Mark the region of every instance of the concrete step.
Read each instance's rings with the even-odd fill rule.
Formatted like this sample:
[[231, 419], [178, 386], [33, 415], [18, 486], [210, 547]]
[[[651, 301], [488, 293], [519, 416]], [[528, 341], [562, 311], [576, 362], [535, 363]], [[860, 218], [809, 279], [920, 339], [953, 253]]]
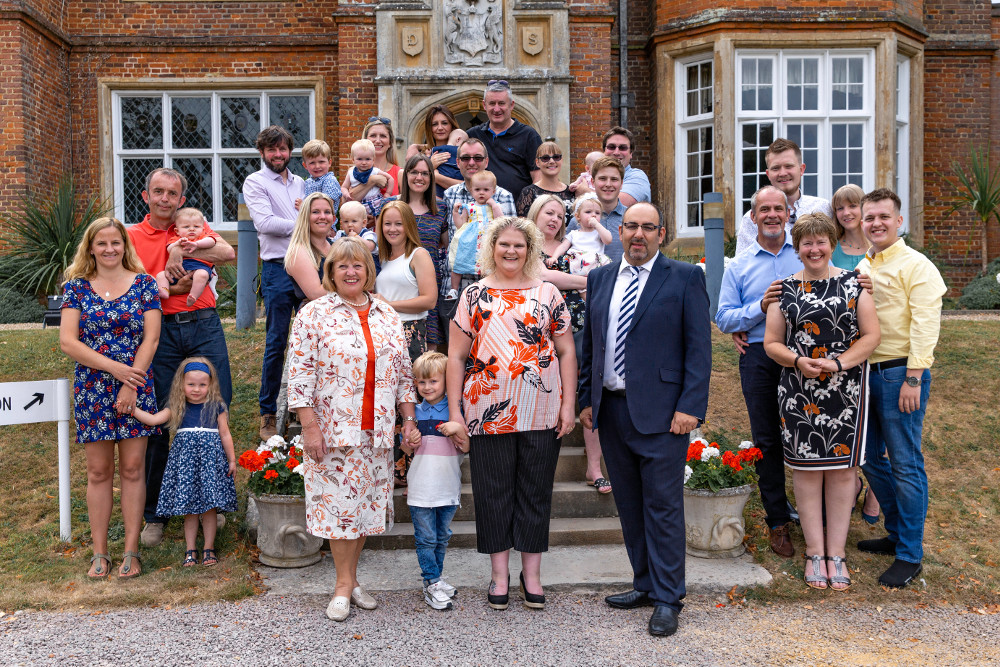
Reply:
[[[587, 465], [585, 452], [581, 439], [581, 446], [568, 446], [564, 443], [560, 450], [554, 481], [559, 482], [585, 482]], [[463, 484], [471, 482], [471, 473], [469, 467], [469, 460], [467, 456], [462, 461], [462, 480]], [[607, 478], [607, 473], [602, 460], [602, 467], [603, 475]]]
[[[617, 511], [612, 494], [600, 494], [594, 488], [580, 481], [572, 482], [556, 482], [553, 487], [551, 519], [562, 518], [613, 517], [617, 516]], [[454, 521], [474, 521], [475, 515], [471, 484], [462, 484], [461, 505], [454, 517]], [[394, 490], [394, 500], [395, 517], [397, 522], [411, 522], [409, 507], [401, 487]]]
[[[563, 546], [605, 544], [623, 544], [623, 539], [619, 520], [615, 517], [602, 517], [598, 518], [564, 518], [550, 520], [549, 541], [550, 546]], [[369, 536], [366, 540], [365, 547], [375, 549], [414, 549], [413, 523], [395, 523], [392, 530], [382, 535]], [[474, 521], [453, 521], [451, 527], [453, 534], [449, 543], [449, 548], [476, 548], [476, 534]]]

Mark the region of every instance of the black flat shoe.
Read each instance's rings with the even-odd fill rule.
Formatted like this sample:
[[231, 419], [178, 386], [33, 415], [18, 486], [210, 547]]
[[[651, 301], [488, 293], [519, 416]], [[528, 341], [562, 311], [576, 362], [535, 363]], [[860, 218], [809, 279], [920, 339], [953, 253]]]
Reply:
[[879, 577], [878, 582], [883, 587], [896, 589], [903, 588], [909, 584], [916, 577], [922, 572], [922, 565], [919, 563], [912, 563], [905, 561], [895, 559], [891, 566]]
[[649, 597], [649, 593], [638, 591], [633, 589], [627, 592], [606, 596], [605, 603], [614, 608], [623, 609], [631, 609], [653, 605], [653, 601]]
[[880, 555], [895, 555], [896, 551], [896, 543], [886, 537], [876, 539], [862, 540], [857, 543], [857, 547], [859, 551]]
[[526, 607], [539, 610], [544, 609], [545, 601], [545, 596], [542, 594], [533, 594], [526, 591], [523, 571], [520, 575], [520, 589], [523, 600]]
[[678, 612], [671, 607], [665, 606], [656, 606], [652, 615], [649, 621], [648, 628], [649, 634], [655, 636], [669, 636], [674, 634], [678, 628]]
[[489, 592], [489, 590], [493, 588], [495, 582], [491, 581], [488, 591], [487, 597], [489, 606], [496, 610], [506, 610], [509, 604], [509, 573], [508, 575], [508, 591], [502, 595], [495, 595]]

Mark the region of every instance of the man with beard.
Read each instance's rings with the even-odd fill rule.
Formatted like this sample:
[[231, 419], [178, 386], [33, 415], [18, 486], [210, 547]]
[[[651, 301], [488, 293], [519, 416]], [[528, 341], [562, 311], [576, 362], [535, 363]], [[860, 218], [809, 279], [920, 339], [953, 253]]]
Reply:
[[786, 228], [789, 213], [786, 194], [774, 185], [768, 185], [759, 189], [752, 197], [750, 214], [757, 232], [755, 241], [726, 268], [721, 287], [716, 322], [721, 332], [745, 335], [745, 350], [739, 358], [741, 383], [750, 421], [753, 441], [763, 454], [763, 459], [757, 463], [760, 493], [770, 534], [770, 547], [777, 554], [786, 557], [794, 556], [788, 525], [792, 518], [786, 494], [781, 430], [777, 394], [782, 367], [767, 356], [763, 348], [766, 314], [769, 305], [779, 299], [781, 291], [780, 281], [803, 268]]
[[703, 272], [690, 264], [667, 259], [658, 251], [666, 233], [658, 209], [650, 203], [637, 203], [626, 211], [618, 233], [624, 250], [622, 260], [596, 269], [588, 275], [586, 315], [579, 386], [580, 421], [586, 429], [600, 429], [601, 446], [612, 485], [634, 578], [632, 590], [604, 598], [609, 607], [624, 609], [653, 606], [647, 630], [656, 637], [674, 634], [685, 595], [685, 557], [683, 505], [683, 471], [690, 431], [705, 417], [708, 402], [711, 356], [709, 301]]
[[304, 197], [304, 180], [287, 169], [294, 143], [292, 136], [284, 127], [273, 125], [261, 131], [255, 141], [264, 163], [263, 168], [247, 177], [243, 185], [243, 195], [258, 234], [262, 264], [261, 287], [265, 305], [266, 323], [266, 337], [259, 396], [261, 422], [259, 434], [262, 441], [276, 434], [276, 419], [277, 403], [291, 318], [298, 302], [294, 289], [294, 283], [284, 270], [284, 259], [297, 214], [294, 202]]

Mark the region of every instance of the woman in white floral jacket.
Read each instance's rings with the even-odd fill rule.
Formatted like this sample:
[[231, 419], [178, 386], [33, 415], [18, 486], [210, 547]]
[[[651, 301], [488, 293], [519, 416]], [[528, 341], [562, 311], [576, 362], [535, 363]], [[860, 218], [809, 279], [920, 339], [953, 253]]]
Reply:
[[291, 335], [288, 392], [289, 409], [296, 409], [302, 429], [308, 531], [329, 539], [337, 574], [335, 594], [327, 609], [327, 616], [339, 622], [347, 618], [351, 604], [368, 610], [377, 603], [360, 585], [355, 572], [366, 535], [379, 534], [392, 527], [393, 438], [397, 407], [404, 420], [403, 434], [406, 438], [414, 428], [415, 397], [411, 367], [400, 319], [387, 303], [371, 296], [376, 271], [369, 250], [355, 238], [343, 238], [332, 245], [324, 266], [323, 285], [330, 293], [303, 306], [294, 322]]

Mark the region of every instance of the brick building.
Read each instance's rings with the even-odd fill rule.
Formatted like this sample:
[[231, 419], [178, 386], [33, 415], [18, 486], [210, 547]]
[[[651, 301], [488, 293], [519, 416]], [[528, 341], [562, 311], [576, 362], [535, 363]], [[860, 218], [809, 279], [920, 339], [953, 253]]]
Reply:
[[[422, 139], [421, 113], [441, 101], [471, 123], [485, 78], [509, 78], [518, 98], [517, 114], [569, 148], [566, 175], [577, 172], [605, 129], [625, 115], [637, 138], [633, 164], [647, 170], [676, 245], [698, 246], [701, 235], [699, 204], [706, 190], [724, 193], [730, 230], [757, 185], [764, 146], [775, 136], [795, 138], [805, 149], [805, 191], [827, 197], [844, 182], [897, 188], [903, 196], [908, 229], [947, 263], [951, 284], [962, 285], [977, 269], [980, 257], [973, 218], [965, 212], [949, 214], [950, 202], [939, 178], [974, 145], [991, 145], [1000, 158], [1000, 132], [990, 122], [1000, 114], [999, 14], [987, 0], [803, 0], [766, 7], [755, 1], [665, 0], [398, 0], [382, 3], [355, 0], [273, 1], [0, 0], [0, 211], [10, 211], [27, 192], [45, 194], [62, 172], [72, 171], [83, 191], [113, 198], [117, 215], [132, 223], [141, 215], [142, 177], [152, 166], [167, 163], [185, 172], [192, 183], [188, 199], [221, 228], [235, 219], [236, 194], [244, 176], [260, 166], [251, 144], [259, 127], [275, 121], [291, 128], [298, 146], [311, 137], [325, 138], [339, 155], [338, 175], [348, 167], [349, 146], [369, 116], [392, 117], [400, 148]], [[498, 59], [454, 60], [449, 41], [459, 29], [480, 40], [484, 25]], [[991, 254], [1000, 254], [1000, 234], [992, 235]]]

